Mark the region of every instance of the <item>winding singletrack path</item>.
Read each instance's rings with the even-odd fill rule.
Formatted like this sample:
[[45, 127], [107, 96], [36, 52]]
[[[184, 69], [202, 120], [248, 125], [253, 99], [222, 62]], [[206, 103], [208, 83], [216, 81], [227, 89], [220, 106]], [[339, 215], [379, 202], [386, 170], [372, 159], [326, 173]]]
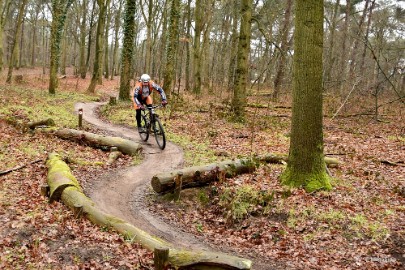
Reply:
[[[145, 203], [147, 194], [154, 192], [151, 187], [150, 183], [152, 176], [158, 173], [174, 170], [183, 166], [183, 150], [171, 142], [166, 142], [166, 147], [163, 151], [158, 148], [153, 135], [149, 138], [148, 142], [143, 142], [140, 138], [138, 133], [133, 127], [133, 129], [105, 122], [99, 119], [95, 112], [98, 107], [106, 104], [101, 102], [93, 103], [77, 103], [74, 110], [83, 109], [83, 119], [98, 128], [119, 137], [132, 140], [142, 145], [144, 158], [141, 164], [127, 168], [121, 171], [117, 171], [101, 176], [92, 187], [91, 190], [87, 190], [88, 195], [100, 208], [107, 213], [122, 219], [128, 222], [150, 234], [158, 237], [170, 243], [177, 248], [183, 248], [191, 250], [218, 251], [230, 254], [235, 252], [211, 244], [202, 238], [199, 238], [176, 227], [166, 223], [149, 211]], [[252, 258], [253, 264], [251, 268], [257, 270], [272, 269], [285, 269], [279, 268], [274, 264], [260, 260], [260, 262]], [[233, 254], [237, 256], [241, 255]]]
[[104, 122], [97, 117], [95, 110], [100, 106], [106, 103], [95, 102], [97, 103], [78, 103], [74, 106], [77, 112], [79, 108], [83, 109], [83, 119], [98, 128], [107, 131], [113, 135], [138, 142], [142, 145], [144, 157], [143, 162], [139, 165], [130, 167], [122, 171], [116, 172], [101, 176], [91, 190], [87, 191], [90, 198], [102, 209], [107, 213], [125, 220], [152, 235], [158, 236], [174, 245], [190, 249], [210, 250], [211, 248], [204, 244], [194, 236], [165, 223], [148, 211], [145, 202], [145, 195], [153, 191], [150, 185], [150, 181], [155, 174], [166, 171], [171, 171], [182, 166], [183, 162], [183, 150], [171, 142], [167, 142], [166, 147], [163, 151], [159, 149], [152, 135], [146, 143], [141, 140], [137, 131], [133, 129]]

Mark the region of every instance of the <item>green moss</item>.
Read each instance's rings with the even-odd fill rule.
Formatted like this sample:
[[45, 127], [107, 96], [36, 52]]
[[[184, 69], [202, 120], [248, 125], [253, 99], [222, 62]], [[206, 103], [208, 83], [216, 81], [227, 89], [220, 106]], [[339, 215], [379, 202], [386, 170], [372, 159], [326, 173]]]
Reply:
[[311, 174], [298, 172], [293, 171], [288, 165], [287, 167], [280, 177], [282, 184], [286, 185], [286, 186], [299, 188], [303, 187], [307, 192], [313, 192], [323, 190], [331, 190], [332, 186], [330, 183], [330, 178], [325, 171], [315, 172]]
[[81, 190], [80, 186], [77, 180], [73, 175], [71, 172], [70, 167], [63, 161], [61, 159], [60, 155], [54, 153], [49, 156], [49, 157], [46, 163], [48, 168], [48, 178], [50, 178], [55, 174], [61, 174], [68, 179], [71, 180], [74, 185]]
[[210, 199], [206, 191], [204, 190], [200, 190], [197, 195], [198, 201], [203, 205], [207, 205], [209, 203]]
[[220, 200], [219, 204], [223, 207], [227, 209], [227, 218], [233, 221], [239, 221], [251, 215], [264, 214], [268, 213], [271, 206], [274, 196], [273, 192], [258, 190], [253, 186], [249, 185], [244, 185], [233, 191], [227, 188], [219, 195]]
[[325, 222], [330, 226], [333, 228], [341, 228], [343, 224], [347, 218], [346, 214], [343, 213], [343, 212], [333, 209], [329, 209], [329, 211], [325, 212], [321, 212], [315, 215], [315, 218], [320, 221]]
[[396, 135], [396, 136], [391, 135], [386, 138], [389, 140], [396, 141], [405, 142], [405, 137], [403, 136]]

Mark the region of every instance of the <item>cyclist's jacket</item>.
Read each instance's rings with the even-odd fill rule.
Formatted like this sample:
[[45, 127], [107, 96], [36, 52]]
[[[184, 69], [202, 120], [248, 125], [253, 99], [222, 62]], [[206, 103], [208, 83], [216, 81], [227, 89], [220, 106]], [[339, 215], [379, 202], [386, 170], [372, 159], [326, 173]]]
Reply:
[[138, 81], [135, 86], [134, 95], [134, 101], [138, 107], [139, 106], [142, 105], [140, 101], [145, 99], [151, 94], [153, 89], [155, 89], [160, 95], [162, 99], [162, 101], [166, 101], [166, 96], [164, 90], [157, 84], [151, 80], [152, 81], [149, 81], [148, 85], [144, 86], [142, 82]]

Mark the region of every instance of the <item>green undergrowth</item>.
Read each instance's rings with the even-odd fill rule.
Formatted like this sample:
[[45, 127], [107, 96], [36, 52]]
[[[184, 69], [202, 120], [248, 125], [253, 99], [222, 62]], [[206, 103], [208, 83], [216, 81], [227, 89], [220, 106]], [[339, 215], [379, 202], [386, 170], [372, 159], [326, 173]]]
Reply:
[[[287, 222], [288, 227], [302, 232], [305, 240], [311, 240], [326, 233], [336, 233], [336, 231], [340, 231], [345, 238], [350, 239], [360, 238], [363, 239], [367, 238], [376, 241], [380, 241], [384, 240], [388, 237], [390, 232], [386, 225], [379, 221], [371, 220], [361, 213], [347, 213], [341, 210], [337, 210], [332, 208], [325, 210], [317, 209], [313, 206], [306, 207], [308, 208], [298, 210], [290, 209]], [[385, 215], [389, 215], [388, 211]], [[306, 226], [310, 223], [309, 227]]]
[[67, 127], [72, 128], [76, 127], [78, 122], [77, 117], [74, 113], [74, 104], [78, 102], [95, 101], [98, 97], [86, 95], [79, 93], [61, 91], [56, 93], [55, 95], [49, 95], [45, 90], [29, 89], [13, 86], [1, 87], [0, 89], [0, 93], [2, 97], [0, 100], [0, 117], [17, 124], [23, 124], [32, 121], [37, 121], [44, 120], [49, 118], [53, 119], [57, 127]]
[[131, 102], [129, 101], [120, 101], [115, 104], [116, 105], [111, 105], [107, 104], [107, 105], [101, 107], [100, 112], [101, 115], [109, 120], [115, 124], [122, 125], [126, 125], [135, 126], [135, 111]]
[[265, 215], [269, 213], [272, 207], [274, 198], [274, 193], [270, 191], [264, 190], [257, 190], [254, 186], [250, 185], [243, 185], [235, 189], [227, 188], [223, 189], [219, 195], [219, 205], [225, 208], [226, 210], [225, 214], [227, 219], [233, 222], [237, 222], [247, 218], [250, 216], [261, 215]]
[[[210, 149], [208, 143], [203, 142], [199, 142], [190, 136], [184, 133], [179, 134], [172, 131], [170, 120], [166, 120], [166, 115], [171, 114], [168, 107], [165, 112], [158, 112], [161, 121], [165, 129], [167, 140], [172, 142], [180, 146], [184, 152], [185, 166], [192, 166], [205, 164], [214, 162], [218, 160], [218, 156], [215, 156], [214, 151]], [[135, 111], [132, 106], [131, 102], [124, 101], [112, 106], [110, 105], [103, 106], [100, 111], [101, 115], [106, 118], [114, 124], [135, 126]]]
[[[11, 124], [10, 126], [21, 127], [32, 121], [38, 121], [50, 118], [53, 119], [57, 128], [65, 127], [72, 128], [76, 128], [78, 123], [78, 118], [74, 111], [74, 103], [81, 102], [93, 101], [99, 98], [95, 96], [91, 96], [78, 93], [73, 93], [62, 91], [56, 93], [56, 95], [49, 95], [47, 91], [36, 89], [30, 89], [13, 86], [0, 86], [0, 118]], [[10, 129], [10, 134], [4, 133], [0, 144], [0, 170], [8, 169], [37, 160], [45, 160], [48, 152], [52, 151], [64, 154], [70, 151], [67, 144], [61, 144], [59, 139], [34, 132], [23, 132], [13, 133]], [[81, 160], [79, 166], [98, 166], [102, 165], [102, 161], [94, 161], [94, 152], [89, 147], [89, 151], [72, 152], [70, 156], [75, 159]]]

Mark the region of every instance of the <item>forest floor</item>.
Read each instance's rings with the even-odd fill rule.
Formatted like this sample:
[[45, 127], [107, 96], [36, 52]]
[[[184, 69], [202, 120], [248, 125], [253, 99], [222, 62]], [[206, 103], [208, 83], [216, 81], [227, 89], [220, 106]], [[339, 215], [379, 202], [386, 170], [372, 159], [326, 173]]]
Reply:
[[[278, 178], [285, 165], [273, 164], [262, 165], [252, 174], [243, 175], [204, 188], [183, 190], [180, 201], [172, 201], [169, 195], [161, 196], [150, 192], [148, 196], [149, 211], [170, 225], [193, 235], [206, 244], [282, 269], [399, 269], [405, 265], [405, 133], [403, 108], [392, 106], [382, 112], [381, 121], [376, 121], [369, 115], [330, 118], [337, 106], [326, 100], [324, 125], [325, 153], [342, 161], [340, 167], [328, 169], [332, 175], [333, 191], [309, 194], [300, 189], [288, 189], [280, 185]], [[113, 167], [105, 165], [109, 153], [66, 141], [41, 133], [27, 133], [9, 124], [5, 119], [10, 115], [22, 120], [33, 120], [20, 107], [35, 106], [35, 101], [25, 101], [8, 86], [1, 86], [1, 105], [15, 104], [12, 112], [0, 112], [1, 146], [0, 159], [1, 171], [26, 163], [25, 168], [0, 176], [0, 220], [3, 225], [0, 229], [0, 268], [5, 269], [25, 268], [50, 269], [153, 269], [152, 254], [120, 235], [93, 225], [84, 219], [77, 220], [67, 208], [58, 202], [51, 204], [40, 193], [40, 188], [46, 181], [46, 155], [52, 151], [62, 152], [82, 162], [69, 164], [76, 178], [89, 188], [103, 175], [107, 175], [140, 162], [124, 155]], [[269, 108], [247, 108], [247, 120], [244, 125], [230, 122], [223, 106], [219, 106], [214, 100], [196, 99], [184, 94], [181, 100], [171, 102], [172, 108], [161, 114], [170, 140], [183, 147], [186, 166], [209, 163], [219, 160], [269, 153], [288, 153], [290, 118], [290, 110], [287, 102], [281, 106], [269, 103]], [[133, 111], [122, 116], [126, 103], [102, 112], [118, 124], [133, 125]], [[73, 78], [61, 81], [60, 90], [83, 91], [87, 82]], [[19, 87], [26, 88], [46, 89], [46, 81], [37, 76]], [[112, 92], [118, 86], [116, 81], [106, 81], [98, 91]], [[343, 114], [347, 115], [363, 109], [354, 101]], [[255, 95], [249, 103], [266, 103], [267, 96]]]

